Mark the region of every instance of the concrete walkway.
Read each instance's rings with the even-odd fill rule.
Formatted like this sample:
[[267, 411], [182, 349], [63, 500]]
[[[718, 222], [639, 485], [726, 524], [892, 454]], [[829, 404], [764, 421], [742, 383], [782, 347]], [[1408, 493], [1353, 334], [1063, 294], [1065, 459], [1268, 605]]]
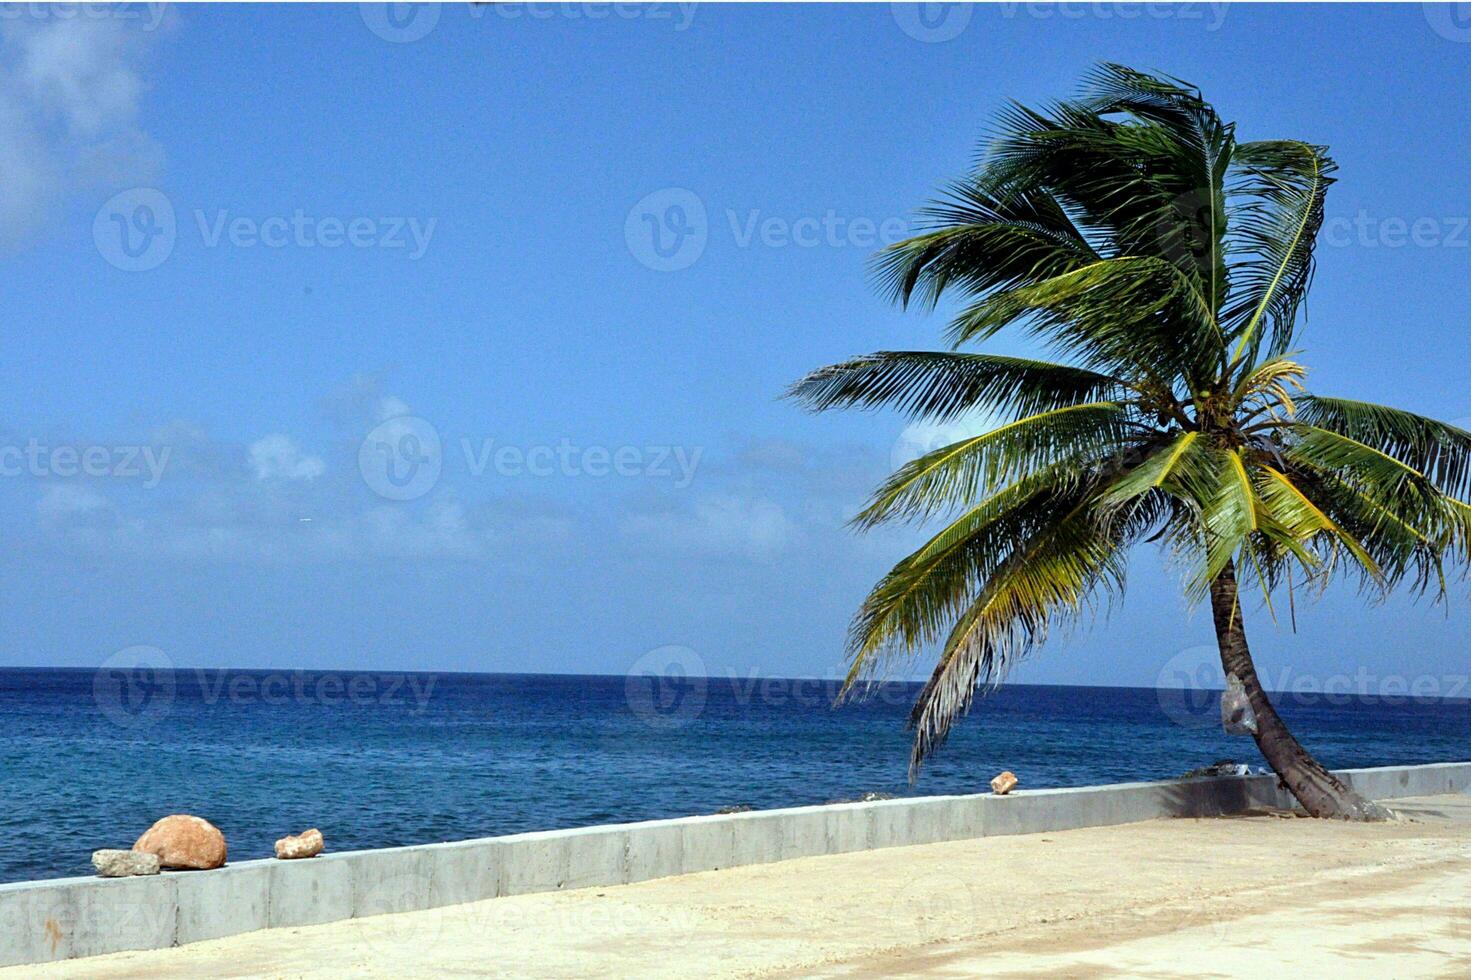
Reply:
[[682, 977], [1267, 976], [1402, 977], [1471, 975], [1471, 795], [1394, 801], [1408, 821], [1386, 825], [1349, 825], [1278, 816], [1162, 820], [1119, 826], [861, 852], [662, 879], [629, 886], [520, 896], [436, 910], [253, 933], [169, 950], [120, 954], [23, 969], [27, 976], [104, 977], [312, 977], [371, 976]]

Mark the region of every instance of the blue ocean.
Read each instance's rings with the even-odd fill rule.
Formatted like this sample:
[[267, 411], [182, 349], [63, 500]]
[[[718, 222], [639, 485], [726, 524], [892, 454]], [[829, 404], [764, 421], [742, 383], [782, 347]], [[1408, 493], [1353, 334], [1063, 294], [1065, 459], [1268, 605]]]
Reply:
[[[90, 670], [0, 669], [0, 882], [91, 873], [89, 854], [98, 847], [126, 847], [157, 818], [178, 811], [204, 816], [224, 830], [232, 861], [269, 856], [276, 837], [319, 827], [332, 850], [380, 847], [701, 813], [737, 806], [764, 808], [820, 803], [875, 793], [899, 795], [980, 792], [1001, 769], [1014, 770], [1025, 789], [1165, 778], [1226, 758], [1261, 764], [1250, 738], [1223, 735], [1211, 691], [1008, 685], [982, 699], [913, 786], [907, 780], [906, 715], [918, 685], [889, 683], [865, 701], [832, 707], [837, 681], [787, 679], [232, 670]], [[1301, 740], [1332, 768], [1456, 760], [1470, 757], [1471, 705], [1466, 700], [1318, 695], [1281, 696], [1278, 707]]]

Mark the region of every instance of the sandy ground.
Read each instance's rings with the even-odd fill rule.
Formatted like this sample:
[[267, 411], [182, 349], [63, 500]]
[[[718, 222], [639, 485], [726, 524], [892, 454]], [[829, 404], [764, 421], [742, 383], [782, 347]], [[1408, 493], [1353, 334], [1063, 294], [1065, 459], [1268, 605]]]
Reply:
[[1349, 825], [1269, 815], [1205, 820], [1159, 820], [1124, 826], [899, 848], [684, 876], [628, 886], [506, 898], [457, 907], [295, 929], [263, 931], [170, 950], [119, 954], [24, 970], [28, 976], [121, 978], [166, 977], [518, 976], [535, 977], [1049, 977], [1306, 976], [1363, 977], [1471, 976], [1471, 795], [1395, 802], [1405, 821], [1386, 825]]

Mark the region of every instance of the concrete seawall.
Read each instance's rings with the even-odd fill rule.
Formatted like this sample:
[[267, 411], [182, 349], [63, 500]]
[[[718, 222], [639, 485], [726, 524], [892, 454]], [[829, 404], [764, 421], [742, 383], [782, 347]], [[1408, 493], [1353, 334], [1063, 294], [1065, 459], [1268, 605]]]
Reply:
[[[1164, 817], [1226, 815], [1259, 806], [1288, 806], [1292, 801], [1271, 776], [1122, 784], [1070, 789], [1019, 791], [1001, 798], [990, 794], [927, 797], [695, 817], [522, 834], [452, 843], [330, 854], [303, 861], [258, 860], [236, 863], [219, 870], [119, 879], [77, 878], [0, 885], [0, 966], [39, 963], [127, 950], [162, 948], [256, 930], [313, 924], [388, 913], [421, 910], [531, 892], [621, 884], [686, 873], [861, 850], [1119, 824]], [[1377, 799], [1467, 792], [1471, 787], [1471, 762], [1338, 771], [1360, 794]]]

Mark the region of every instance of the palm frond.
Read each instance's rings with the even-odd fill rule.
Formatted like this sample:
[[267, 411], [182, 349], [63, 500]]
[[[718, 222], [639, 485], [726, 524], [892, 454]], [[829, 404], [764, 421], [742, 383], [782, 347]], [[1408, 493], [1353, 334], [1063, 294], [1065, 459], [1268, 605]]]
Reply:
[[1361, 401], [1319, 396], [1304, 396], [1298, 401], [1297, 416], [1302, 422], [1338, 433], [1403, 462], [1425, 476], [1446, 494], [1460, 498], [1471, 495], [1471, 432], [1443, 422], [1394, 408]]
[[1269, 351], [1273, 356], [1282, 354], [1292, 345], [1298, 310], [1312, 278], [1315, 240], [1324, 218], [1324, 200], [1336, 166], [1323, 147], [1295, 141], [1278, 140], [1238, 144], [1234, 149], [1229, 193], [1236, 202], [1230, 215], [1229, 247], [1234, 256], [1233, 292], [1220, 319], [1234, 344], [1234, 358], [1239, 364], [1254, 365], [1265, 335], [1270, 335]]
[[853, 520], [853, 525], [863, 530], [886, 521], [920, 519], [970, 503], [997, 487], [1025, 473], [1058, 462], [1069, 462], [1080, 475], [1099, 458], [1128, 448], [1132, 427], [1128, 407], [1118, 402], [1093, 402], [1049, 410], [934, 450], [902, 466], [881, 486], [867, 506]]
[[1176, 78], [1152, 76], [1121, 65], [1104, 63], [1089, 75], [1086, 83], [1087, 107], [1102, 115], [1124, 113], [1159, 128], [1174, 151], [1168, 156], [1175, 191], [1174, 216], [1160, 224], [1159, 254], [1189, 262], [1212, 311], [1220, 308], [1229, 288], [1229, 270], [1226, 259], [1227, 208], [1224, 181], [1235, 147], [1234, 126], [1224, 123], [1195, 86]]
[[954, 721], [969, 708], [978, 688], [1003, 676], [1008, 665], [1042, 642], [1059, 617], [1077, 615], [1093, 591], [1109, 584], [1121, 589], [1124, 560], [1117, 546], [1081, 504], [1023, 543], [983, 585], [979, 594], [954, 622], [934, 672], [916, 700], [909, 722], [915, 733], [910, 762], [911, 778], [917, 773], [920, 763], [943, 743]]
[[993, 190], [983, 178], [951, 185], [947, 195], [919, 212], [924, 233], [888, 246], [877, 255], [873, 270], [881, 291], [905, 307], [916, 301], [926, 307], [933, 307], [944, 293], [953, 288], [975, 297], [991, 290], [1047, 279], [1100, 258], [1060, 206], [1043, 190], [1031, 188]]
[[[1326, 567], [1329, 572], [1335, 566], [1340, 547], [1356, 560], [1368, 578], [1378, 582], [1384, 582], [1383, 571], [1362, 542], [1336, 522], [1308, 495], [1312, 490], [1311, 484], [1300, 486], [1292, 477], [1269, 465], [1260, 465], [1256, 482], [1258, 495], [1271, 518], [1295, 543], [1309, 545], [1324, 542], [1328, 553]], [[1319, 574], [1318, 561], [1304, 559], [1301, 564], [1309, 577]], [[1301, 560], [1303, 552], [1293, 551]]]
[[1200, 572], [1190, 584], [1191, 595], [1196, 598], [1204, 597], [1210, 585], [1237, 553], [1246, 546], [1252, 534], [1263, 528], [1265, 522], [1262, 506], [1241, 450], [1214, 450], [1217, 463], [1211, 492], [1203, 501], [1199, 517], [1205, 560]]
[[1303, 380], [1307, 372], [1302, 365], [1284, 356], [1269, 358], [1241, 377], [1233, 394], [1240, 413], [1244, 413], [1243, 418], [1248, 419], [1264, 413], [1274, 420], [1283, 420], [1296, 412], [1296, 398], [1304, 391]]
[[1361, 587], [1378, 597], [1409, 580], [1417, 593], [1433, 589], [1438, 597], [1446, 594], [1445, 555], [1459, 546], [1465, 559], [1464, 536], [1459, 518], [1447, 500], [1425, 506], [1421, 502], [1402, 495], [1383, 496], [1373, 485], [1357, 479], [1349, 472], [1312, 467], [1297, 459], [1287, 473], [1294, 485], [1313, 501], [1314, 505], [1363, 548], [1374, 564], [1358, 560], [1353, 566], [1362, 572]]
[[1316, 471], [1340, 474], [1357, 485], [1366, 487], [1378, 497], [1388, 500], [1398, 500], [1422, 509], [1435, 507], [1441, 494], [1422, 471], [1378, 448], [1338, 432], [1298, 420], [1292, 423], [1289, 431], [1294, 440], [1282, 451], [1285, 459]]
[[1170, 263], [1153, 256], [1125, 256], [1100, 260], [1033, 284], [997, 291], [964, 309], [952, 323], [949, 336], [955, 345], [985, 341], [1007, 326], [1020, 322], [1034, 335], [1091, 368], [1115, 374], [1144, 377], [1166, 383], [1178, 377], [1203, 380], [1211, 368], [1223, 359], [1224, 345], [1212, 311], [1195, 285]]
[[1083, 489], [1069, 467], [1055, 466], [1036, 471], [977, 502], [899, 563], [874, 587], [855, 616], [849, 633], [851, 661], [845, 692], [862, 676], [876, 677], [890, 658], [909, 655], [940, 637], [952, 619], [965, 609], [976, 590], [1021, 542], [1044, 531], [1084, 499]]
[[792, 385], [787, 394], [815, 412], [836, 408], [892, 408], [907, 416], [943, 423], [979, 410], [1011, 417], [1024, 416], [1093, 401], [1122, 398], [1126, 391], [1125, 383], [1115, 377], [1071, 366], [1030, 359], [984, 354], [929, 351], [882, 351], [820, 369]]
[[1218, 461], [1212, 453], [1198, 431], [1181, 431], [1153, 446], [1141, 462], [1123, 474], [1098, 496], [1098, 505], [1102, 513], [1110, 513], [1157, 489], [1185, 502], [1201, 507], [1208, 495], [1206, 487], [1218, 466]]

